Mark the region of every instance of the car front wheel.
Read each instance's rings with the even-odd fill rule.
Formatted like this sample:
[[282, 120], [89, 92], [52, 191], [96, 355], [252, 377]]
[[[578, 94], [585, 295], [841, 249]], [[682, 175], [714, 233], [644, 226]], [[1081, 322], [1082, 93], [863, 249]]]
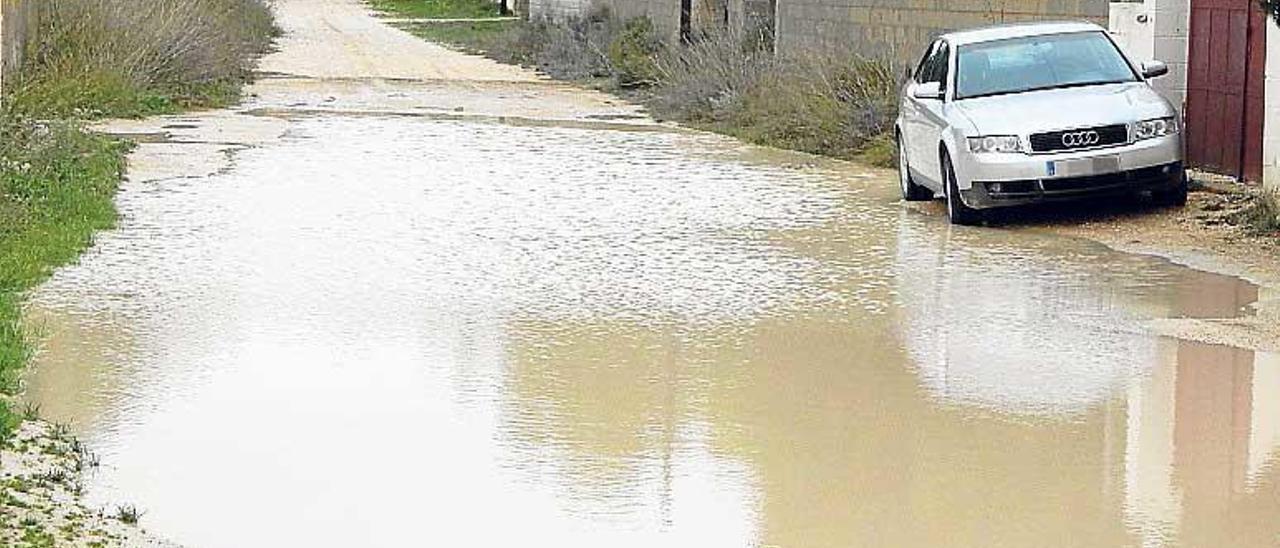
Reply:
[[1184, 170], [1181, 176], [1175, 187], [1171, 189], [1154, 193], [1153, 198], [1154, 203], [1159, 206], [1182, 207], [1186, 205], [1188, 199], [1189, 187], [1188, 178]]
[[972, 225], [980, 223], [983, 219], [982, 212], [966, 205], [961, 198], [957, 180], [952, 163], [948, 154], [943, 153], [941, 160], [943, 176], [945, 183], [945, 195], [949, 220], [952, 224], [961, 225]]

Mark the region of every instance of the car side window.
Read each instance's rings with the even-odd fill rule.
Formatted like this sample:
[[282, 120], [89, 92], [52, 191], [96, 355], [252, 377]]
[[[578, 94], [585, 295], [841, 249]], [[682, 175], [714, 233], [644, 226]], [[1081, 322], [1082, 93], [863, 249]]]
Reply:
[[929, 45], [921, 59], [919, 64], [915, 72], [915, 81], [918, 83], [925, 83], [931, 81], [930, 78], [933, 68], [933, 64], [939, 43], [935, 42]]
[[949, 72], [949, 65], [948, 60], [949, 48], [946, 42], [939, 40], [931, 46], [918, 71], [917, 82], [922, 83], [938, 82], [945, 91], [946, 85], [946, 79]]
[[941, 42], [934, 65], [934, 71], [935, 77], [931, 81], [939, 82], [941, 91], [946, 91], [950, 68], [949, 57], [949, 43]]

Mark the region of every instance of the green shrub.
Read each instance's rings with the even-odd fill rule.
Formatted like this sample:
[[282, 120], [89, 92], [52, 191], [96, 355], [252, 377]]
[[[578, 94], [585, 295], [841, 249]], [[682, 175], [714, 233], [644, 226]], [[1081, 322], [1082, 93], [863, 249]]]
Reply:
[[265, 0], [42, 0], [39, 6], [39, 30], [28, 47], [29, 58], [15, 88], [8, 90], [17, 111], [41, 117], [73, 117], [128, 116], [171, 111], [179, 107], [223, 104], [236, 98], [236, 89], [250, 77], [254, 59], [266, 50], [277, 31]]
[[620, 85], [626, 86], [643, 85], [656, 83], [658, 76], [658, 70], [656, 58], [663, 48], [663, 43], [656, 33], [652, 20], [645, 16], [627, 21], [623, 26], [620, 33], [609, 43], [608, 58]]

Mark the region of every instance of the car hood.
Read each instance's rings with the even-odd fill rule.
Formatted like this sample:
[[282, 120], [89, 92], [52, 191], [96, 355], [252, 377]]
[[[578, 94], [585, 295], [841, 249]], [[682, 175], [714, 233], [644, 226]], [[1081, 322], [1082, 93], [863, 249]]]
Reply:
[[1125, 123], [1146, 119], [1175, 115], [1174, 111], [1167, 101], [1149, 86], [1141, 82], [1046, 90], [960, 100], [953, 103], [980, 135], [1025, 135], [1044, 131]]

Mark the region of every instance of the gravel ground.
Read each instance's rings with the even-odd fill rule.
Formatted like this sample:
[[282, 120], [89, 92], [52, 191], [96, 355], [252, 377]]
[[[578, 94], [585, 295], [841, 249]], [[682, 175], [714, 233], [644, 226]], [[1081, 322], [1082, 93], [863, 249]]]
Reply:
[[0, 452], [0, 546], [25, 547], [161, 547], [176, 546], [150, 535], [136, 525], [125, 522], [135, 510], [130, 508], [102, 509], [92, 507], [83, 500], [81, 482], [84, 474], [91, 473], [97, 462], [66, 430], [41, 421], [27, 420], [20, 426], [9, 447]]

